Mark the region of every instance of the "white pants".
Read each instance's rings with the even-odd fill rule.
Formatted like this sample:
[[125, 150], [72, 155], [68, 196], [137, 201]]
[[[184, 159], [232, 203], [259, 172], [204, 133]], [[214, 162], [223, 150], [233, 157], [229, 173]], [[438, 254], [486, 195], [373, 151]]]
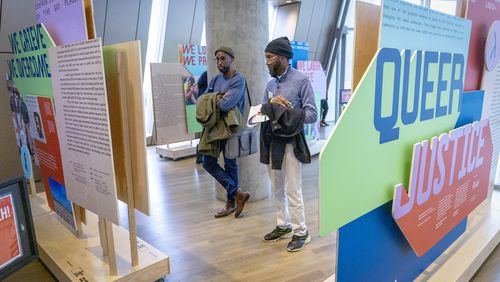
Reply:
[[277, 213], [277, 226], [281, 228], [287, 228], [291, 227], [295, 235], [302, 236], [306, 234], [307, 228], [305, 222], [305, 216], [302, 192], [301, 164], [296, 158], [293, 151], [293, 146], [287, 143], [281, 171], [279, 170], [273, 170], [269, 164], [267, 167], [268, 173], [271, 181]]

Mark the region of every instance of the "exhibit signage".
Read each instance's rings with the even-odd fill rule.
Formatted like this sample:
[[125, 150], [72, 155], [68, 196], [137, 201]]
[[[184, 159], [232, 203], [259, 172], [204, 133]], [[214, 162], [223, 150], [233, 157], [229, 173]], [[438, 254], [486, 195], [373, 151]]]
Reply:
[[23, 175], [26, 179], [30, 179], [32, 172], [32, 162], [30, 153], [28, 147], [24, 144], [23, 144], [20, 151], [21, 160], [21, 164], [23, 169]]
[[[418, 121], [428, 123], [434, 119], [458, 113], [462, 93], [464, 62], [463, 54], [453, 54], [444, 52], [422, 51], [411, 52], [410, 50], [404, 50], [404, 54], [400, 54], [399, 50], [392, 48], [382, 48], [377, 55], [374, 96], [374, 114], [373, 119], [375, 128], [379, 133], [379, 140], [381, 144], [399, 139], [400, 133], [406, 127]], [[437, 66], [438, 77], [430, 80], [429, 75], [432, 65]], [[389, 100], [389, 107], [385, 107], [385, 114], [383, 107], [383, 98]], [[410, 67], [410, 60], [413, 56], [416, 65], [414, 69]], [[385, 68], [388, 63], [394, 68]]]
[[[43, 24], [37, 24], [8, 35], [14, 58], [8, 61], [9, 75], [14, 81], [20, 96], [17, 103], [21, 116], [17, 123], [18, 128], [24, 129], [25, 139], [31, 153], [35, 153], [35, 160], [38, 160], [48, 203], [51, 209], [57, 212], [52, 195], [49, 178], [53, 179], [65, 187], [57, 127], [55, 121], [51, 79], [53, 74], [49, 64], [48, 51], [54, 44]], [[71, 220], [70, 226], [74, 226], [74, 220]], [[59, 214], [62, 218], [68, 218], [63, 215]]]
[[[314, 93], [315, 97], [316, 107], [318, 111], [318, 116], [319, 116], [321, 104], [321, 99], [326, 99], [326, 76], [320, 61], [297, 61], [296, 66], [297, 70], [302, 73], [308, 78], [311, 83]], [[312, 124], [308, 124], [304, 125], [305, 131], [306, 139], [319, 139], [319, 126], [320, 118], [318, 118], [316, 122]]]
[[189, 76], [189, 72], [179, 63], [151, 63], [151, 76], [152, 92], [155, 124], [154, 132], [156, 139], [156, 144], [167, 144], [194, 139], [194, 134], [190, 133], [186, 130], [186, 112], [184, 109], [185, 102], [182, 79], [184, 77]]
[[297, 65], [298, 61], [307, 61], [309, 57], [308, 55], [309, 48], [309, 44], [306, 42], [294, 41], [290, 41], [290, 46], [291, 44], [293, 54], [293, 58], [290, 60], [291, 62], [292, 67], [297, 69], [298, 67]]
[[[488, 32], [494, 21], [500, 19], [500, 3], [496, 1], [482, 0], [468, 0], [466, 14], [465, 18], [472, 22], [471, 36], [468, 55], [467, 68], [465, 73], [464, 90], [467, 91], [472, 91], [482, 89], [481, 84], [483, 80], [485, 57], [485, 45]], [[491, 120], [493, 126], [493, 120], [489, 119]]]
[[0, 271], [18, 258], [22, 256], [22, 250], [19, 235], [17, 220], [12, 197], [11, 193], [0, 196], [0, 266]]
[[497, 170], [498, 158], [500, 151], [500, 107], [498, 107], [498, 102], [500, 99], [500, 89], [497, 84], [500, 80], [500, 67], [498, 63], [500, 56], [500, 46], [500, 21], [494, 21], [491, 26], [487, 36], [484, 53], [485, 57], [485, 69], [482, 78], [482, 88], [484, 91], [483, 116], [490, 119], [491, 132], [492, 136], [493, 148], [490, 178], [494, 181]]
[[183, 83], [185, 99], [185, 105], [187, 125], [187, 132], [190, 133], [202, 132], [202, 127], [196, 120], [196, 100], [202, 93], [198, 93], [197, 81], [203, 72], [207, 71], [207, 48], [208, 47], [194, 44], [181, 44], [179, 47], [179, 53], [180, 63], [184, 65], [186, 69], [190, 72], [192, 78], [183, 77]]
[[43, 0], [38, 0], [35, 4], [35, 10], [38, 22], [43, 24], [49, 32], [56, 45], [61, 45], [73, 43], [86, 40], [88, 39], [84, 2], [83, 0], [53, 0], [49, 1]]
[[67, 187], [68, 198], [77, 204], [92, 211], [118, 225], [117, 194], [109, 122], [109, 117], [103, 63], [101, 41], [99, 37], [93, 40], [55, 47], [49, 50], [49, 57], [53, 71], [53, 76], [52, 80], [57, 113], [56, 120], [61, 148], [62, 162], [65, 168], [64, 177]]
[[486, 198], [488, 193], [492, 146], [490, 127], [488, 118], [469, 124], [432, 138], [430, 143], [426, 140], [414, 145], [408, 192], [407, 193], [403, 184], [396, 185], [393, 198], [393, 217], [403, 232], [416, 254], [422, 256], [470, 213]]
[[28, 193], [25, 178], [19, 177], [4, 182], [0, 182], [0, 281], [2, 281], [11, 274], [37, 257], [37, 247], [32, 218]]
[[500, 58], [500, 50], [497, 50], [497, 46], [500, 46], [500, 21], [496, 20], [491, 26], [487, 38], [485, 46], [485, 66], [487, 71], [493, 72]]
[[[320, 236], [338, 229], [337, 281], [362, 281], [367, 277], [382, 281], [412, 281], [465, 231], [466, 220], [461, 221], [437, 243], [421, 257], [417, 256], [394, 220], [391, 212], [394, 185], [398, 183], [410, 183], [410, 165], [412, 161], [412, 149], [415, 143], [432, 138], [462, 125], [466, 116], [469, 123], [481, 117], [481, 107], [476, 103], [465, 102], [471, 95], [462, 91], [467, 59], [471, 23], [466, 20], [434, 11], [399, 0], [383, 0], [380, 22], [379, 48], [367, 68], [320, 155], [319, 181], [320, 189]], [[472, 93], [477, 97], [482, 98], [481, 93]], [[366, 240], [366, 234], [370, 234], [371, 240]], [[379, 260], [381, 251], [385, 260]]]
[[317, 92], [321, 99], [326, 99], [326, 76], [320, 61], [297, 61], [297, 70], [307, 76], [312, 86], [315, 93]]
[[[408, 149], [421, 138], [429, 138], [454, 128], [460, 113], [461, 80], [464, 63], [462, 54], [457, 54], [405, 50], [401, 52], [394, 48], [381, 48], [369, 67], [336, 126], [332, 135], [322, 153], [322, 158], [328, 156], [332, 161], [320, 167], [320, 184], [321, 202], [320, 211], [327, 214], [319, 219], [324, 224], [320, 226], [321, 235], [340, 227], [354, 219], [390, 201], [392, 197], [391, 187], [402, 179], [408, 179], [408, 174], [403, 163], [410, 163], [411, 153]], [[360, 170], [364, 171], [364, 177], [356, 178], [348, 178], [344, 176]], [[350, 151], [341, 148], [356, 148]]]
[[[144, 126], [144, 101], [142, 93], [142, 79], [139, 41], [133, 41], [103, 46], [103, 55], [105, 71], [106, 87], [108, 101], [114, 161], [118, 199], [133, 205], [136, 209], [149, 216], [149, 194], [148, 189], [146, 140]], [[130, 180], [133, 190], [133, 203], [129, 202], [127, 191], [127, 180]], [[127, 176], [127, 165], [131, 170]]]
[[207, 64], [208, 66], [207, 57], [207, 47], [195, 44], [180, 44], [179, 47], [179, 53], [180, 61], [193, 76], [199, 76], [205, 71], [207, 71]]
[[[320, 168], [320, 233], [324, 235], [392, 200], [392, 186], [397, 182], [408, 179], [408, 173], [402, 164], [411, 162], [411, 148], [415, 142], [453, 129], [458, 119], [462, 88], [470, 29], [470, 22], [397, 0], [384, 1], [380, 40], [381, 48], [376, 54], [351, 98], [349, 104], [339, 120], [321, 155], [326, 164]], [[403, 15], [411, 15], [418, 18], [420, 13], [429, 23], [420, 25], [411, 32], [403, 32]], [[444, 31], [436, 23], [451, 22], [453, 38], [443, 35]], [[363, 171], [365, 175], [354, 179], [344, 176], [349, 175], [354, 171]], [[387, 10], [393, 11], [385, 16]], [[399, 11], [400, 15], [395, 15], [395, 11]]]
[[471, 22], [461, 18], [456, 17], [420, 6], [415, 5], [403, 0], [384, 0], [383, 5], [381, 23], [379, 37], [379, 47], [389, 47], [396, 48], [400, 50], [407, 49], [454, 53], [462, 54], [467, 62], [471, 26]]

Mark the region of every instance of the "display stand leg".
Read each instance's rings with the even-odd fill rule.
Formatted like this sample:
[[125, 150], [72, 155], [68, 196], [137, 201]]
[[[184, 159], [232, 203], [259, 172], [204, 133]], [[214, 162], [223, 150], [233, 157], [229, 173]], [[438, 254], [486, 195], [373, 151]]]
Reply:
[[76, 228], [77, 236], [81, 236], [83, 234], [82, 223], [81, 217], [82, 217], [81, 213], [81, 209], [79, 205], [73, 203], [73, 209], [74, 211]]
[[36, 186], [34, 177], [33, 173], [33, 169], [31, 170], [30, 179], [30, 195], [33, 196], [37, 194], [36, 190]]
[[99, 235], [101, 247], [103, 251], [103, 256], [107, 256], [108, 254], [108, 246], [106, 232], [106, 228], [104, 220], [100, 217], [98, 219], [98, 225]]
[[104, 218], [105, 226], [107, 243], [108, 255], [108, 263], [110, 271], [110, 275], [112, 276], [117, 275], [117, 266], [115, 250], [114, 246], [113, 229], [112, 223], [108, 220]]
[[[130, 239], [131, 255], [131, 263], [133, 267], [138, 265], [138, 258], [137, 239], [137, 235], [135, 217], [135, 209], [134, 204], [129, 201], [128, 206], [128, 210], [129, 232]], [[129, 200], [130, 198], [130, 193], [132, 189], [128, 187]]]
[[[127, 198], [128, 214], [129, 232], [131, 255], [131, 267], [138, 266], [138, 260], [137, 237], [135, 214], [135, 199], [134, 190], [133, 173], [131, 164], [133, 161], [131, 154], [131, 141], [129, 126], [130, 122], [128, 113], [129, 111], [129, 105], [127, 93], [131, 93], [132, 89], [127, 89], [127, 86], [122, 78], [120, 85], [120, 104], [122, 115], [122, 139], [124, 148], [130, 148], [124, 150], [124, 154]], [[118, 61], [119, 69], [127, 69], [126, 64], [126, 57], [121, 56]]]

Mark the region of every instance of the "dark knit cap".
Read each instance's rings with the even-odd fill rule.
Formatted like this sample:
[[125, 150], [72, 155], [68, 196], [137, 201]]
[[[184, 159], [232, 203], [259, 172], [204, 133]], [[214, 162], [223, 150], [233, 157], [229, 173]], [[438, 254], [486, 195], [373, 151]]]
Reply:
[[286, 37], [281, 37], [276, 39], [275, 39], [270, 42], [269, 43], [265, 49], [265, 52], [270, 52], [275, 54], [278, 55], [286, 57], [288, 59], [292, 59], [293, 57], [292, 47], [291, 46], [288, 38]]
[[232, 58], [234, 59], [235, 57], [233, 50], [229, 47], [225, 46], [222, 46], [220, 47], [216, 50], [214, 54], [216, 55], [219, 51], [223, 52], [227, 54]]

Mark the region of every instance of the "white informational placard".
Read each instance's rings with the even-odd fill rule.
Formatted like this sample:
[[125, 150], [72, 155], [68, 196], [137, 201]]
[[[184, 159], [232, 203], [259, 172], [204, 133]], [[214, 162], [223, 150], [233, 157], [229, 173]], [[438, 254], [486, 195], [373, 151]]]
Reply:
[[490, 122], [491, 131], [493, 147], [493, 151], [492, 156], [493, 156], [492, 163], [491, 178], [494, 179], [495, 178], [496, 168], [500, 151], [500, 88], [498, 87], [498, 83], [500, 80], [500, 64], [497, 64], [494, 70], [490, 71], [484, 70], [482, 80], [482, 88], [484, 91], [484, 97], [482, 113], [482, 118], [489, 118]]
[[181, 63], [151, 63], [151, 79], [155, 126], [156, 144], [160, 145], [165, 144], [169, 144], [194, 139], [194, 134], [188, 133], [186, 121], [186, 112], [182, 78], [191, 75]]
[[101, 39], [97, 39], [51, 48], [49, 52], [49, 58], [52, 71], [52, 82], [56, 113], [56, 121], [64, 170], [64, 177], [67, 189], [68, 198], [77, 204], [113, 222], [118, 225], [117, 195], [110, 132], [108, 108], [103, 63]]
[[414, 5], [404, 0], [384, 0], [379, 37], [379, 48], [387, 47], [396, 48], [402, 51], [403, 49], [458, 53], [464, 55], [464, 62], [467, 62], [470, 34], [470, 30], [471, 22], [465, 19], [459, 18], [423, 7]]

